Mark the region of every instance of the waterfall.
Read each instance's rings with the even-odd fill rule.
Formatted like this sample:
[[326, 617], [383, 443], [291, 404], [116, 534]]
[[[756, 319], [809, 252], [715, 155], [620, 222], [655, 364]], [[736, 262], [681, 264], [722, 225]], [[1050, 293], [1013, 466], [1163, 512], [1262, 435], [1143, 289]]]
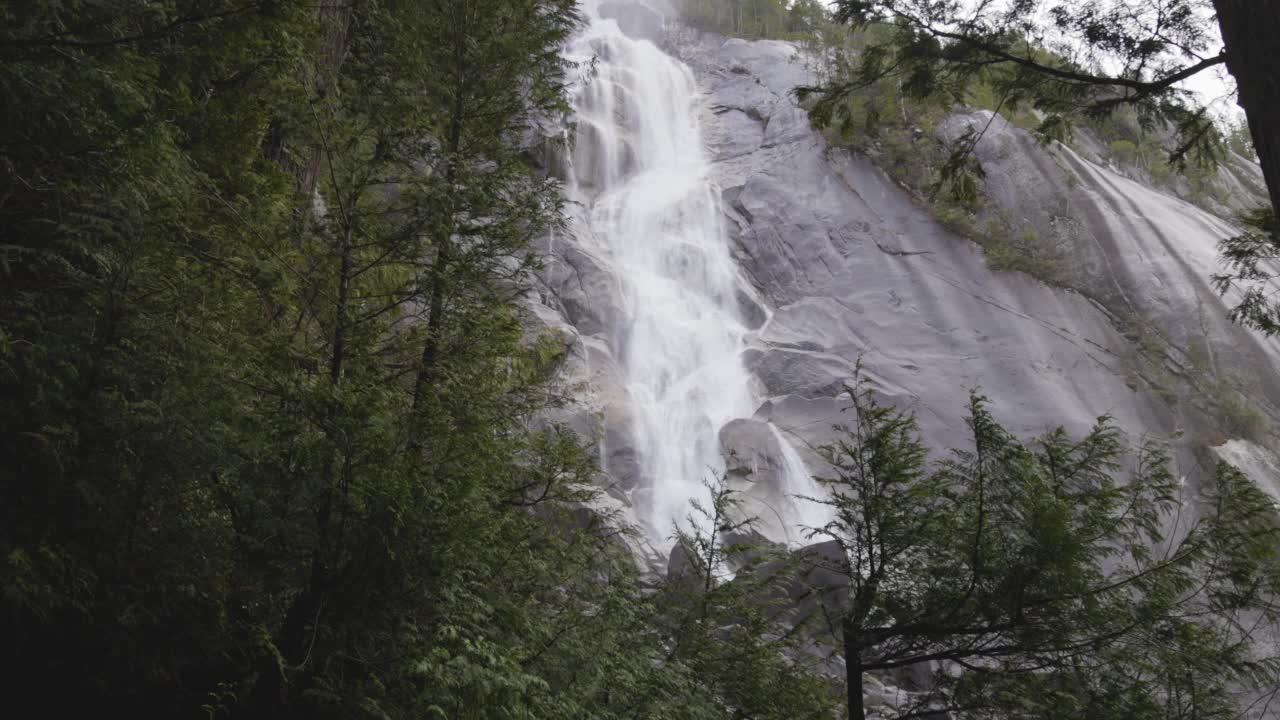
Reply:
[[[625, 36], [614, 21], [591, 17], [588, 27], [571, 43], [567, 56], [592, 69], [573, 92], [576, 132], [566, 182], [569, 198], [585, 209], [574, 232], [578, 243], [610, 267], [624, 319], [612, 338], [613, 351], [623, 370], [633, 421], [631, 428], [642, 478], [631, 499], [656, 544], [666, 546], [673, 524], [688, 516], [690, 499], [707, 497], [703, 482], [724, 469], [718, 434], [725, 422], [752, 415], [759, 402], [741, 356], [749, 332], [742, 319], [735, 294], [741, 282], [721, 222], [720, 192], [709, 178], [711, 169], [700, 126], [701, 97], [690, 69], [651, 43]], [[793, 451], [787, 459], [789, 492], [813, 494], [813, 482]]]

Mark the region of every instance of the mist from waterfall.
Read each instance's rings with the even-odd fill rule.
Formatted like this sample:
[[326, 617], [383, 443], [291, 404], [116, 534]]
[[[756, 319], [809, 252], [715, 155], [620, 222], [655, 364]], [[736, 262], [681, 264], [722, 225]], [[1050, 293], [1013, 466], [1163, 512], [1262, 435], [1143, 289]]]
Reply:
[[[641, 479], [631, 498], [655, 545], [666, 547], [674, 523], [689, 515], [689, 499], [708, 497], [703, 482], [726, 469], [717, 433], [731, 419], [751, 417], [759, 402], [741, 358], [747, 333], [734, 292], [741, 285], [721, 221], [720, 191], [709, 178], [710, 164], [700, 128], [701, 97], [690, 69], [649, 42], [626, 37], [614, 21], [595, 18], [595, 8], [588, 2], [589, 25], [571, 45], [567, 56], [591, 69], [573, 95], [576, 129], [568, 171], [567, 194], [585, 208], [585, 227], [573, 228], [579, 244], [609, 266], [625, 318], [612, 335], [613, 350], [624, 371]], [[791, 450], [784, 492], [814, 495], [814, 482]], [[786, 515], [800, 521], [794, 509]]]

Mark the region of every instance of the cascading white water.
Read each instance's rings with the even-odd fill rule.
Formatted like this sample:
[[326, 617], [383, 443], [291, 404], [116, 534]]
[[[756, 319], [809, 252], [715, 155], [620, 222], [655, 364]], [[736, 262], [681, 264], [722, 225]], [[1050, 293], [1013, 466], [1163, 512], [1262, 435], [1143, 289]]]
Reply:
[[[750, 417], [758, 403], [741, 357], [747, 332], [734, 295], [739, 281], [722, 226], [719, 193], [709, 178], [710, 167], [699, 124], [700, 98], [691, 70], [649, 42], [626, 37], [614, 21], [596, 18], [594, 3], [587, 2], [590, 25], [569, 47], [569, 58], [595, 68], [575, 92], [576, 130], [568, 178], [569, 196], [587, 208], [586, 228], [577, 228], [578, 241], [607, 263], [617, 281], [625, 325], [616, 332], [614, 352], [622, 364], [634, 421], [632, 429], [642, 477], [633, 499], [656, 544], [664, 545], [673, 523], [687, 516], [689, 499], [706, 495], [702, 481], [725, 468], [718, 440], [719, 429], [733, 418]], [[792, 461], [791, 492], [813, 494], [813, 484], [802, 464]]]

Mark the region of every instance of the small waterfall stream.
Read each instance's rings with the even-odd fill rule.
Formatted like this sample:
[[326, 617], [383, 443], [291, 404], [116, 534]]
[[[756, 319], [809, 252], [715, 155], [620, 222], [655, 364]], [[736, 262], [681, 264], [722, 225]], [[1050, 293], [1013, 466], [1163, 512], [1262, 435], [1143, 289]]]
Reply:
[[[625, 320], [615, 331], [613, 351], [623, 370], [633, 418], [632, 431], [642, 476], [632, 500], [654, 543], [665, 548], [673, 523], [687, 516], [689, 499], [707, 496], [702, 482], [725, 468], [717, 433], [730, 419], [751, 417], [759, 402], [741, 358], [747, 333], [734, 293], [740, 282], [721, 222], [720, 190], [709, 180], [710, 166], [699, 123], [701, 97], [690, 69], [649, 42], [628, 38], [613, 21], [598, 19], [591, 1], [585, 7], [591, 24], [570, 44], [569, 58], [595, 68], [575, 91], [576, 130], [567, 181], [568, 196], [586, 208], [586, 228], [574, 228], [578, 243], [611, 267]], [[788, 446], [786, 492], [813, 495], [815, 485], [796, 454]]]

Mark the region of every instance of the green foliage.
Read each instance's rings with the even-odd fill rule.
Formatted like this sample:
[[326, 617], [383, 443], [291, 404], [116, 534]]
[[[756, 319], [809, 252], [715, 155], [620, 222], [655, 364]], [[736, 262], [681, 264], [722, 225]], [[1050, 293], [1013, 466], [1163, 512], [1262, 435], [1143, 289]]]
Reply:
[[1267, 424], [1266, 417], [1258, 407], [1240, 391], [1236, 390], [1234, 384], [1224, 380], [1219, 380], [1210, 387], [1211, 401], [1216, 410], [1224, 420], [1225, 424], [1224, 430], [1233, 436], [1257, 440], [1265, 438]]
[[0, 411], [0, 456], [6, 470], [0, 519], [0, 551], [9, 561], [0, 574], [6, 592], [5, 635], [13, 640], [4, 669], [36, 704], [97, 704], [106, 696], [123, 713], [149, 695], [154, 712], [167, 714], [204, 696], [179, 687], [199, 663], [235, 652], [219, 638], [231, 620], [236, 573], [234, 521], [218, 496], [224, 471], [253, 456], [252, 444], [237, 449], [237, 439], [258, 430], [243, 411], [253, 400], [236, 369], [264, 349], [262, 296], [278, 282], [280, 267], [266, 257], [289, 215], [290, 181], [260, 149], [269, 120], [302, 94], [289, 68], [307, 52], [314, 28], [301, 7], [204, 2], [149, 8], [113, 4], [68, 8], [53, 2], [6, 9], [0, 36], [0, 98], [7, 109], [0, 142], [0, 213], [4, 217], [0, 254], [0, 383], [8, 400]]
[[691, 26], [702, 30], [739, 37], [799, 40], [808, 37], [826, 22], [826, 9], [816, 0], [680, 0], [679, 6], [683, 20]]
[[1276, 275], [1271, 266], [1274, 260], [1280, 257], [1280, 226], [1273, 211], [1264, 209], [1245, 214], [1240, 218], [1245, 230], [1242, 234], [1222, 240], [1219, 246], [1225, 270], [1213, 276], [1214, 288], [1224, 297], [1230, 295], [1236, 303], [1231, 312], [1231, 319], [1270, 336], [1280, 333], [1280, 305], [1272, 299], [1271, 281]]
[[[822, 87], [823, 95], [836, 99], [884, 77], [898, 77], [917, 96], [940, 95], [963, 101], [979, 89], [977, 97], [999, 98], [995, 106], [1016, 113], [1029, 108], [1038, 111], [1042, 135], [1057, 135], [1067, 117], [1101, 120], [1124, 108], [1133, 112], [1145, 130], [1167, 122], [1178, 138], [1169, 156], [1180, 165], [1187, 159], [1210, 159], [1220, 156], [1221, 134], [1207, 114], [1176, 86], [1176, 79], [1224, 61], [1222, 56], [1201, 58], [1214, 40], [1212, 28], [1186, 0], [1161, 8], [1114, 0], [1053, 4], [1042, 17], [1029, 3], [990, 4], [975, 14], [958, 7], [942, 7], [924, 0], [887, 0], [879, 2], [836, 0], [836, 20], [858, 28], [879, 27], [891, 29], [854, 66], [851, 79], [839, 79]], [[1113, 57], [1128, 72], [1115, 76], [1097, 73], [1086, 59], [1097, 56]], [[1078, 58], [1049, 51], [1041, 40], [1048, 28], [1066, 40], [1061, 46]]]
[[1247, 123], [1240, 120], [1229, 125], [1225, 138], [1228, 148], [1232, 151], [1247, 159], [1257, 159], [1257, 154], [1253, 144], [1252, 135]]
[[[971, 129], [947, 144], [935, 139], [937, 126], [950, 114], [953, 99], [934, 93], [921, 97], [909, 92], [901, 79], [884, 76], [859, 85], [857, 64], [869, 53], [874, 54], [890, 31], [879, 25], [860, 30], [835, 34], [823, 40], [829, 44], [823, 52], [831, 64], [825, 69], [833, 81], [857, 84], [857, 91], [838, 96], [820, 93], [816, 88], [801, 88], [798, 95], [808, 104], [814, 124], [826, 129], [829, 141], [867, 154], [898, 183], [914, 193], [917, 201], [947, 228], [981, 245], [993, 270], [1023, 272], [1052, 285], [1066, 285], [1069, 281], [1068, 271], [1056, 251], [1029, 229], [1018, 229], [1011, 218], [990, 208], [983, 194], [984, 170], [971, 150], [983, 133]], [[969, 101], [1007, 115], [1014, 121], [1029, 124], [1034, 115], [1026, 111], [1011, 112], [1009, 103], [996, 96], [993, 83], [979, 81], [970, 86]]]
[[1171, 155], [1177, 151], [1170, 125], [1145, 121], [1133, 108], [1123, 107], [1104, 117], [1087, 117], [1084, 123], [1098, 138], [1107, 144], [1110, 158], [1128, 170], [1137, 169], [1145, 172], [1154, 184], [1203, 207], [1213, 209], [1213, 201], [1220, 204], [1228, 201], [1218, 180], [1219, 168], [1216, 146], [1213, 154], [1176, 158]]
[[1186, 378], [1193, 388], [1194, 399], [1205, 403], [1207, 411], [1219, 420], [1221, 432], [1227, 436], [1262, 441], [1265, 437], [1267, 422], [1261, 410], [1245, 395], [1237, 389], [1246, 385], [1240, 379], [1218, 371], [1212, 360], [1208, 343], [1199, 339], [1193, 339], [1187, 346], [1187, 367]]
[[708, 687], [705, 694], [734, 717], [771, 718], [831, 718], [835, 705], [826, 680], [816, 670], [817, 659], [804, 651], [802, 629], [790, 621], [791, 599], [785, 591], [798, 567], [783, 554], [760, 543], [753, 529], [757, 518], [746, 516], [735, 492], [722, 477], [707, 485], [710, 503], [694, 502], [685, 529], [676, 530], [677, 558], [657, 596], [663, 624], [670, 636], [667, 659], [684, 665]]
[[1138, 148], [1134, 143], [1128, 140], [1119, 139], [1113, 141], [1108, 144], [1108, 150], [1122, 162], [1132, 163], [1137, 159], [1138, 153]]
[[[7, 112], [0, 128], [0, 389], [8, 400], [0, 411], [0, 598], [13, 705], [57, 716], [580, 718], [727, 718], [732, 705], [760, 717], [828, 717], [824, 684], [765, 634], [776, 629], [756, 584], [724, 581], [697, 595], [646, 586], [615, 517], [594, 508], [594, 457], [572, 432], [532, 420], [550, 402], [545, 384], [566, 352], [565, 339], [547, 335], [526, 344], [514, 299], [537, 262], [528, 242], [560, 222], [560, 189], [530, 171], [520, 139], [533, 121], [565, 110], [562, 42], [578, 23], [575, 1], [547, 0], [333, 4], [184, 0], [161, 5], [32, 3], [0, 10], [0, 100]], [[714, 608], [715, 626], [686, 622], [698, 608]]]
[[978, 241], [983, 247], [989, 265], [996, 271], [1011, 271], [1024, 273], [1050, 285], [1066, 286], [1070, 279], [1061, 261], [1049, 254], [1038, 235], [1032, 230], [1027, 230], [1015, 238], [1008, 228], [1008, 220], [1002, 217], [990, 221], [985, 239]]
[[[1270, 499], [1232, 467], [1221, 464], [1202, 492], [1196, 518], [1183, 516], [1183, 487], [1170, 470], [1167, 449], [1149, 441], [1129, 452], [1118, 430], [1104, 417], [1080, 440], [1059, 429], [1023, 444], [996, 422], [983, 397], [974, 394], [968, 407], [972, 444], [929, 464], [911, 413], [877, 403], [871, 389], [861, 381], [851, 391], [855, 421], [826, 452], [835, 474], [827, 480], [836, 519], [813, 532], [839, 547], [826, 566], [841, 582], [819, 587], [839, 621], [832, 637], [855, 676], [928, 661], [947, 663], [901, 713], [956, 709], [966, 717], [1170, 717], [1169, 704], [1200, 703], [1197, 713], [1236, 713], [1253, 701], [1250, 690], [1269, 691], [1279, 669], [1266, 633], [1275, 626], [1274, 597], [1280, 586], [1280, 519]], [[850, 717], [861, 718], [860, 695], [850, 694]]]
[[4, 237], [0, 245], [0, 384], [10, 401], [0, 412], [0, 458], [7, 470], [0, 513], [6, 672], [20, 690], [15, 703], [58, 715], [330, 715], [415, 716], [474, 702], [506, 711], [555, 704], [545, 674], [529, 659], [566, 612], [564, 589], [599, 572], [588, 534], [565, 533], [567, 504], [584, 498], [593, 467], [574, 439], [558, 430], [535, 432], [524, 421], [542, 400], [545, 348], [523, 349], [507, 289], [522, 271], [525, 241], [557, 218], [556, 189], [530, 176], [514, 142], [529, 115], [561, 108], [559, 43], [575, 24], [573, 3], [511, 0], [428, 6], [364, 3], [357, 7], [195, 0], [157, 6], [32, 4], [2, 10], [0, 92], [6, 111], [0, 173]]
[[824, 4], [816, 0], [791, 0], [789, 4], [787, 30], [794, 35], [809, 36], [820, 31], [828, 22], [828, 12]]

